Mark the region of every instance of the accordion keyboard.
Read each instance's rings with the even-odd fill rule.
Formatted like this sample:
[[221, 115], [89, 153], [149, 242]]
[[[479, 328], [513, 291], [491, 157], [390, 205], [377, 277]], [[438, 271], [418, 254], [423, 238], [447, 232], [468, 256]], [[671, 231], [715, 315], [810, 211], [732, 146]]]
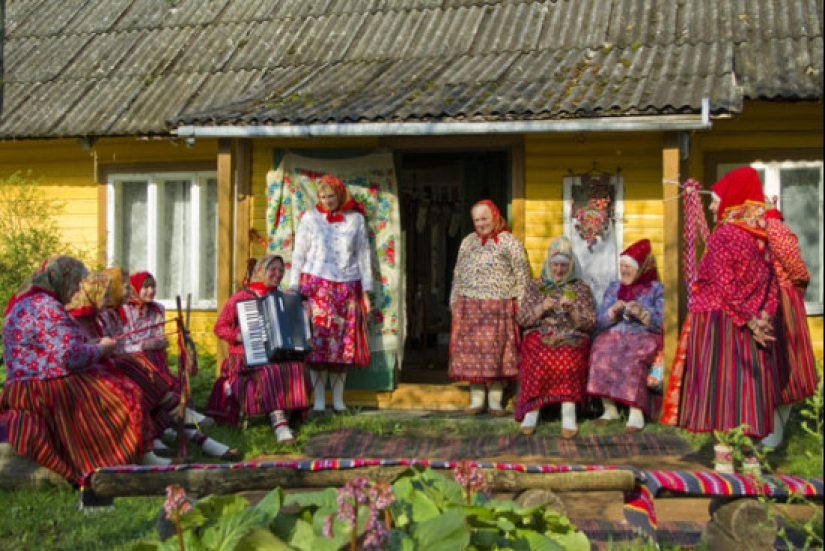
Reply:
[[243, 339], [245, 360], [248, 366], [265, 365], [268, 361], [266, 347], [267, 338], [263, 321], [259, 312], [258, 306], [255, 300], [243, 301], [237, 303], [237, 309], [240, 331]]

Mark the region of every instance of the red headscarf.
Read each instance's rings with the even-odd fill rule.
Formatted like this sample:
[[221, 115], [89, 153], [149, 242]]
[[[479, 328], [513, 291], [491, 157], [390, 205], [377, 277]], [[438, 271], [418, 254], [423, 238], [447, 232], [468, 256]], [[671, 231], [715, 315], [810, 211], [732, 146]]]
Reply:
[[718, 224], [730, 223], [736, 225], [755, 236], [763, 240], [767, 239], [765, 216], [765, 198], [758, 172], [750, 167], [742, 167], [728, 173], [711, 186], [711, 190], [719, 197], [720, 203], [717, 212]]
[[145, 281], [150, 278], [156, 281], [156, 279], [149, 271], [140, 271], [129, 276], [129, 280], [131, 288], [131, 294], [128, 301], [130, 304], [143, 305], [155, 310], [160, 311], [158, 305], [153, 301], [144, 301], [138, 297]]
[[316, 209], [320, 212], [326, 214], [326, 220], [331, 223], [343, 222], [345, 211], [354, 210], [365, 216], [366, 212], [363, 204], [354, 200], [350, 192], [344, 182], [339, 178], [331, 174], [327, 174], [320, 178], [316, 184], [316, 189], [326, 185], [330, 187], [336, 195], [338, 200], [338, 206], [334, 211], [330, 211], [323, 206], [319, 200], [316, 204]]
[[480, 200], [472, 207], [471, 212], [479, 206], [486, 206], [491, 211], [493, 226], [493, 230], [488, 235], [484, 236], [481, 235], [476, 232], [481, 239], [481, 245], [484, 246], [487, 240], [492, 239], [496, 244], [498, 241], [497, 235], [508, 230], [506, 219], [501, 216], [499, 210], [493, 202], [489, 200]]
[[634, 300], [649, 289], [654, 281], [659, 281], [659, 276], [654, 257], [651, 251], [651, 245], [649, 239], [644, 239], [634, 243], [628, 247], [621, 253], [620, 257], [625, 256], [632, 258], [639, 267], [638, 271], [633, 282], [627, 285], [620, 283], [617, 294], [617, 298], [625, 302]]

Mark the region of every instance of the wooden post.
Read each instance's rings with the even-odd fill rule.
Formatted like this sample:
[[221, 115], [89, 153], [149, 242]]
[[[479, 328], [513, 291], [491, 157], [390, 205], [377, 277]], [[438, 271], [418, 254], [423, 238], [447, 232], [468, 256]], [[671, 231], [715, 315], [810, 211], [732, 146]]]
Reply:
[[[232, 285], [233, 275], [232, 270], [226, 268], [233, 266], [234, 214], [234, 168], [233, 139], [218, 139], [217, 166], [218, 231], [217, 238], [217, 267], [218, 265], [216, 296], [218, 308], [225, 304], [232, 292]], [[218, 371], [227, 353], [227, 346], [225, 342], [219, 339], [217, 345], [216, 364]]]
[[664, 291], [664, 356], [665, 362], [664, 379], [666, 383], [674, 359], [676, 346], [684, 317], [684, 304], [680, 290], [683, 286], [682, 270], [682, 211], [679, 199], [680, 187], [667, 182], [681, 182], [680, 167], [680, 141], [678, 132], [665, 133], [662, 152], [663, 180], [664, 257], [659, 265], [662, 272]]

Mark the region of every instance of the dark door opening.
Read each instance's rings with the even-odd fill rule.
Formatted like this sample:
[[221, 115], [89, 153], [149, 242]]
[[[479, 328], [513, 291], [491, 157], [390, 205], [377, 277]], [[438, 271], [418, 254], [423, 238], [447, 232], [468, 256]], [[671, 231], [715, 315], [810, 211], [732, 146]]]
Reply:
[[509, 153], [503, 150], [399, 153], [397, 157], [401, 221], [405, 237], [406, 271], [406, 302], [407, 336], [399, 382], [441, 384], [448, 383], [448, 357], [451, 319], [449, 309], [449, 300], [454, 268], [461, 241], [473, 228], [469, 210], [472, 205], [481, 199], [492, 199], [505, 215], [510, 199]]

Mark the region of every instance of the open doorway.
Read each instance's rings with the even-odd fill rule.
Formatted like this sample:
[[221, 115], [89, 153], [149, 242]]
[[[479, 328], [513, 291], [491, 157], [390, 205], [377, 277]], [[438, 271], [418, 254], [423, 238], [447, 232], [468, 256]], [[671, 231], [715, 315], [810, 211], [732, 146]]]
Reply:
[[480, 199], [492, 199], [505, 214], [510, 202], [510, 160], [508, 151], [499, 149], [444, 152], [400, 152], [396, 156], [402, 228], [405, 236], [406, 266], [406, 302], [407, 336], [399, 382], [439, 384], [448, 383], [448, 356], [451, 319], [449, 309], [449, 300], [454, 268], [461, 241], [473, 229], [469, 208]]

